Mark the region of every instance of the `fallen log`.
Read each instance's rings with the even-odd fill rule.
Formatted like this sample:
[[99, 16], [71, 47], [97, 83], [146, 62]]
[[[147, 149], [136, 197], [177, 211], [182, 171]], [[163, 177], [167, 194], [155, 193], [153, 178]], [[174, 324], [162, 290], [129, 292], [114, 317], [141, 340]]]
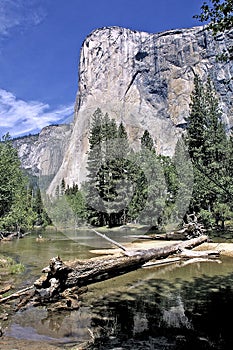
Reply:
[[189, 259], [192, 258], [215, 258], [219, 257], [220, 253], [221, 252], [216, 250], [198, 251], [191, 251], [187, 249], [183, 249], [179, 254], [180, 257]]
[[117, 246], [117, 247], [121, 249], [125, 252], [128, 250], [124, 247], [124, 246], [112, 239], [106, 236], [106, 235], [99, 232], [92, 228], [91, 230], [96, 234], [101, 237], [108, 241], [112, 244]]
[[0, 304], [4, 302], [9, 301], [9, 300], [18, 298], [26, 294], [35, 287], [31, 286], [30, 286], [28, 287], [23, 289], [16, 292], [5, 297], [0, 298]]
[[184, 225], [182, 229], [175, 231], [157, 234], [142, 235], [134, 236], [132, 236], [139, 239], [160, 240], [185, 240], [193, 238], [198, 237], [204, 234], [206, 231], [202, 225], [198, 223], [194, 222], [190, 222], [190, 223]]
[[154, 234], [142, 235], [132, 235], [129, 237], [141, 240], [176, 240], [178, 241], [183, 240], [187, 240], [187, 239], [186, 235], [179, 233], [174, 232], [171, 232], [167, 233]]
[[44, 275], [34, 283], [35, 289], [35, 298], [43, 303], [46, 302], [57, 301], [61, 295], [65, 290], [78, 286], [79, 288], [86, 285], [111, 278], [139, 268], [148, 261], [155, 258], [159, 259], [168, 257], [169, 255], [178, 253], [184, 249], [192, 248], [208, 240], [208, 237], [204, 235], [199, 237], [183, 242], [168, 245], [162, 248], [143, 249], [127, 251], [127, 255], [125, 253], [111, 256], [105, 256], [98, 258], [93, 258], [86, 260], [78, 260], [64, 264], [59, 257], [51, 259], [50, 265], [43, 270]]
[[1, 232], [1, 241], [10, 241], [16, 238], [18, 238], [18, 233], [16, 232]]
[[161, 259], [157, 260], [159, 259], [154, 259], [142, 265], [143, 268], [155, 266], [159, 266], [164, 265], [176, 263], [181, 261], [181, 258], [180, 257], [176, 257], [174, 258], [167, 258]]
[[4, 298], [0, 298], [0, 303], [7, 302], [14, 299], [21, 298], [20, 302], [16, 308], [25, 307], [28, 303], [36, 305], [58, 302], [62, 299], [65, 303], [58, 304], [57, 309], [65, 307], [71, 310], [76, 308], [79, 305], [77, 296], [87, 290], [86, 285], [108, 279], [140, 268], [147, 262], [153, 259], [164, 259], [171, 255], [180, 253], [185, 249], [190, 249], [208, 240], [208, 236], [203, 235], [183, 242], [170, 244], [161, 248], [140, 249], [123, 251], [114, 255], [109, 255], [98, 258], [93, 258], [85, 260], [76, 260], [71, 262], [63, 263], [60, 257], [52, 258], [49, 265], [42, 270], [43, 274], [33, 285], [12, 294]]
[[10, 241], [17, 238], [22, 238], [27, 235], [31, 233], [31, 231], [23, 233], [20, 231], [11, 232], [5, 231], [1, 231], [0, 234], [0, 241]]

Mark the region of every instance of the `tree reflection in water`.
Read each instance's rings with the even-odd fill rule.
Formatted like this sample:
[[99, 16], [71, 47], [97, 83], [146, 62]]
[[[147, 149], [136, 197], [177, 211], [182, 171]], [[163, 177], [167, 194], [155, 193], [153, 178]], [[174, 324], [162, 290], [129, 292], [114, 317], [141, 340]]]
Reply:
[[100, 300], [93, 302], [93, 313], [91, 325], [95, 340], [88, 348], [101, 350], [118, 349], [144, 350], [149, 349], [183, 350], [187, 349], [203, 350], [229, 350], [233, 348], [233, 331], [231, 321], [233, 310], [233, 273], [226, 276], [218, 276], [195, 278], [192, 282], [177, 280], [175, 284], [162, 280], [156, 279], [149, 281], [148, 287], [140, 286], [137, 291], [107, 295]]

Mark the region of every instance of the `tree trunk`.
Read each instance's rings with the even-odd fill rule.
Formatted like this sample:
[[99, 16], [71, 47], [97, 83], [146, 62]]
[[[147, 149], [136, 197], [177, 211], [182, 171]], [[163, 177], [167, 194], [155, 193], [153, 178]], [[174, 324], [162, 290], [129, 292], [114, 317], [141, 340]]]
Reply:
[[92, 283], [104, 280], [123, 274], [141, 267], [145, 263], [152, 259], [158, 259], [165, 258], [172, 254], [175, 254], [185, 249], [188, 249], [198, 245], [206, 241], [209, 238], [203, 234], [202, 236], [195, 238], [189, 240], [181, 243], [171, 244], [161, 248], [144, 249], [127, 251], [127, 255], [123, 255], [119, 254], [111, 256], [105, 256], [98, 258], [93, 258], [86, 260], [78, 260], [64, 264], [59, 257], [51, 259], [51, 264], [42, 271], [47, 274], [43, 276], [34, 283], [36, 289], [35, 294], [43, 301], [52, 301], [54, 297], [55, 299], [65, 290], [69, 288], [85, 286]]

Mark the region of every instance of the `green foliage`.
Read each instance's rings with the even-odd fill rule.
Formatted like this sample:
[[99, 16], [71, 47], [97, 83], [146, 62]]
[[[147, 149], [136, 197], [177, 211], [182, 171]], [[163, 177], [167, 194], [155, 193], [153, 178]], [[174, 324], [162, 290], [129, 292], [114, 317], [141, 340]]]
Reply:
[[233, 216], [233, 214], [230, 208], [229, 203], [215, 203], [214, 207], [213, 208], [213, 216], [215, 220], [216, 225], [219, 226], [219, 220], [221, 223], [221, 228], [224, 229], [225, 227], [225, 221], [232, 218]]
[[46, 227], [46, 226], [51, 224], [52, 222], [46, 210], [45, 209], [41, 194], [41, 191], [39, 187], [32, 189], [31, 199], [29, 195], [27, 199], [31, 200], [31, 207], [29, 202], [28, 201], [28, 206], [36, 216], [35, 220], [33, 221], [33, 225]]
[[201, 209], [198, 216], [199, 218], [199, 219], [206, 228], [212, 228], [214, 224], [214, 219], [212, 214], [209, 210]]
[[10, 273], [13, 274], [19, 274], [23, 272], [24, 272], [25, 268], [23, 264], [21, 263], [17, 263], [19, 264], [12, 264], [10, 267]]
[[73, 184], [73, 187], [69, 187], [65, 190], [65, 194], [68, 202], [75, 216], [76, 224], [77, 227], [80, 223], [85, 222], [87, 216], [87, 212], [85, 199], [84, 195], [79, 189], [77, 184]]
[[154, 150], [154, 142], [148, 130], [145, 130], [143, 136], [141, 138], [141, 148], [144, 149], [149, 149], [147, 150], [152, 151], [153, 148]]
[[[207, 2], [204, 2], [201, 8], [201, 14], [193, 16], [197, 19], [202, 22], [209, 22], [208, 29], [212, 31], [214, 36], [225, 31], [232, 29], [233, 25], [233, 0], [212, 0]], [[230, 46], [228, 49], [229, 52], [223, 52], [219, 59], [223, 60], [229, 60], [227, 59], [233, 60], [233, 46]]]
[[[192, 178], [187, 160], [185, 157], [185, 152], [182, 147], [178, 145], [174, 160], [167, 157], [157, 155], [154, 148], [154, 142], [148, 130], [146, 130], [141, 138], [141, 150], [135, 154], [129, 147], [127, 133], [122, 122], [116, 130], [115, 122], [103, 115], [100, 109], [97, 109], [93, 116], [90, 134], [90, 150], [88, 156], [88, 181], [86, 185], [87, 216], [88, 220], [91, 224], [101, 226], [105, 225], [114, 226], [132, 222], [158, 227], [171, 221], [176, 222], [181, 220], [189, 203], [190, 197], [189, 185]], [[175, 162], [179, 163], [179, 167], [177, 170]], [[112, 131], [108, 132], [108, 127]]]
[[34, 226], [38, 220], [38, 217], [44, 215], [43, 222], [49, 221], [48, 216], [45, 221], [46, 216], [38, 189], [35, 197], [33, 194], [33, 189], [29, 186], [27, 178], [22, 171], [16, 149], [13, 146], [8, 133], [0, 144], [0, 176], [1, 180], [0, 187], [0, 229], [12, 231], [20, 231], [28, 229]]
[[8, 214], [12, 206], [15, 201], [17, 196], [19, 196], [21, 192], [25, 185], [25, 179], [20, 168], [20, 164], [17, 153], [16, 149], [13, 148], [9, 135], [7, 135], [3, 138], [3, 142], [0, 143], [0, 176], [1, 180], [0, 185], [0, 218]]
[[[146, 176], [146, 183], [139, 187], [140, 194], [139, 198], [142, 197], [143, 201], [142, 203], [143, 207], [139, 214], [138, 219], [140, 223], [146, 224], [158, 227], [161, 220], [163, 210], [165, 206], [166, 194], [166, 184], [163, 169], [157, 156], [156, 153], [151, 151], [152, 150], [143, 146], [138, 155], [139, 161], [140, 166], [143, 171], [143, 176]], [[145, 196], [146, 198], [145, 204], [144, 202], [143, 204]]]
[[189, 207], [190, 212], [197, 212], [201, 221], [208, 227], [220, 221], [223, 228], [224, 223], [232, 214], [232, 185], [233, 140], [226, 135], [225, 126], [221, 120], [221, 113], [215, 91], [209, 78], [204, 85], [197, 75], [194, 82], [194, 90], [191, 97], [190, 114], [187, 119], [187, 129], [186, 136], [177, 143], [174, 156], [171, 158], [156, 154], [153, 139], [147, 129], [141, 138], [141, 150], [135, 153], [130, 149], [126, 130], [122, 122], [117, 128], [115, 120], [110, 118], [99, 109], [95, 111], [91, 122], [89, 139], [90, 147], [87, 164], [88, 180], [80, 190], [76, 184], [71, 187], [66, 185], [63, 179], [57, 189], [55, 204], [53, 202], [53, 217], [66, 225], [77, 225], [86, 221], [97, 226], [115, 226], [124, 224], [131, 221], [161, 228], [162, 226], [173, 227], [182, 221]]
[[1, 255], [0, 256], [0, 270], [1, 270], [5, 271], [2, 273], [17, 274], [22, 273], [25, 269], [24, 265], [21, 263], [16, 263], [13, 259], [9, 257], [5, 257]]
[[[197, 212], [201, 212], [205, 222], [211, 222], [210, 217], [216, 219], [216, 213], [220, 211], [215, 208], [224, 208], [227, 213], [226, 207], [231, 208], [233, 195], [232, 166], [233, 159], [232, 144], [232, 138], [227, 136], [226, 132], [226, 128], [221, 118], [221, 111], [219, 107], [219, 103], [213, 86], [209, 78], [204, 85], [199, 77], [195, 77], [194, 86], [194, 90], [191, 97], [191, 108], [189, 117], [187, 119], [187, 132], [185, 140], [188, 147], [190, 156], [193, 164], [194, 178], [193, 196], [190, 209]], [[223, 222], [227, 217], [227, 215], [221, 215]], [[222, 221], [222, 227], [225, 225]]]
[[56, 226], [62, 229], [69, 228], [75, 228], [76, 224], [75, 215], [68, 200], [67, 196], [63, 195], [63, 196], [56, 197], [51, 200], [48, 198], [45, 199], [46, 203], [46, 207], [48, 211], [49, 217], [53, 218], [52, 219], [52, 223]]
[[72, 228], [73, 229], [86, 221], [87, 211], [84, 193], [79, 189], [77, 184], [73, 183], [73, 186], [65, 185], [65, 180], [62, 180], [55, 193], [55, 195], [52, 199], [44, 194], [44, 200], [49, 215], [52, 219], [52, 223], [58, 227], [62, 229]]
[[207, 1], [210, 3], [204, 2], [201, 8], [202, 11], [200, 15], [196, 15], [193, 17], [198, 19], [202, 22], [210, 21], [209, 27], [212, 29], [214, 34], [216, 34], [219, 32], [225, 32], [223, 31], [232, 29], [233, 23], [233, 1], [231, 0], [226, 0], [222, 1], [218, 0]]
[[117, 127], [115, 120], [109, 118], [107, 114], [103, 115], [101, 110], [97, 109], [93, 115], [89, 138], [90, 146], [90, 150], [88, 154], [87, 171], [88, 169], [88, 180], [86, 184], [86, 198], [88, 209], [88, 219], [90, 223], [101, 226], [106, 225], [111, 226], [121, 224], [125, 220], [127, 213], [127, 199], [129, 198], [132, 186], [130, 185], [132, 178], [130, 174], [130, 163], [126, 156], [130, 153], [128, 144], [127, 133], [122, 123]]

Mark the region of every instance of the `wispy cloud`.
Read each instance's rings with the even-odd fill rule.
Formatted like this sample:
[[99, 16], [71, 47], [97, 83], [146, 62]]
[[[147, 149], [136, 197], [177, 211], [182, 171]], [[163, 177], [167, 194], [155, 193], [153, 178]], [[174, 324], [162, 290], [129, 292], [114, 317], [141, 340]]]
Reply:
[[46, 16], [45, 10], [42, 6], [43, 1], [35, 0], [0, 0], [0, 36], [8, 36], [13, 28], [18, 27], [22, 29], [29, 27], [32, 25], [37, 25], [41, 23]]
[[10, 92], [0, 88], [0, 136], [2, 136], [8, 132], [14, 137], [31, 133], [35, 133], [39, 131], [44, 127], [48, 125], [55, 124], [59, 124], [64, 122], [73, 117], [74, 109], [74, 104], [70, 104], [65, 106], [61, 106], [56, 109], [51, 109], [49, 105], [42, 102], [36, 101], [25, 101], [17, 98]]

